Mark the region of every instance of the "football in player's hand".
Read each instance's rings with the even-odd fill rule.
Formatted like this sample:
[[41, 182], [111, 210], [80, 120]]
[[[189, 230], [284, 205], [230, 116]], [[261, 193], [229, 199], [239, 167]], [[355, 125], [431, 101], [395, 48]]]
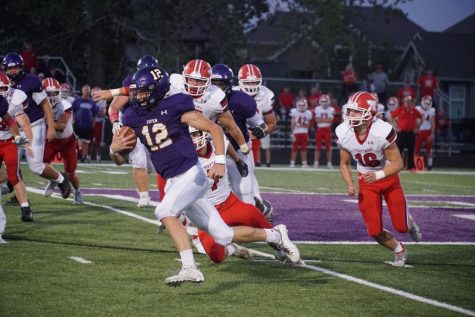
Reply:
[[[121, 146], [127, 147], [128, 148], [119, 151], [119, 153], [123, 155], [128, 154], [135, 148], [137, 142], [137, 138], [135, 133], [133, 129], [129, 127], [123, 125], [114, 137], [115, 141], [113, 139], [113, 142], [121, 142]], [[128, 138], [132, 136], [131, 140], [124, 142], [116, 140], [119, 138], [117, 137]]]

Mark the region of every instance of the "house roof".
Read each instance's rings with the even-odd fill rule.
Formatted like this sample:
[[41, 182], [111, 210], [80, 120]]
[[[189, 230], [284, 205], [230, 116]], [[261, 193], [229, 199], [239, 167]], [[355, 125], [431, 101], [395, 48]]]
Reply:
[[450, 27], [443, 32], [456, 33], [475, 33], [475, 13], [466, 18]]

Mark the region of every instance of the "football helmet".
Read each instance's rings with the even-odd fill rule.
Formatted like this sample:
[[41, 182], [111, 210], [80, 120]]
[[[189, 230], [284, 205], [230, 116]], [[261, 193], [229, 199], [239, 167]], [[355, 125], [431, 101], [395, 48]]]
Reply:
[[137, 62], [137, 71], [143, 68], [148, 67], [159, 67], [159, 63], [157, 59], [151, 55], [143, 55]]
[[355, 93], [350, 96], [347, 103], [342, 107], [346, 110], [343, 115], [344, 121], [347, 122], [350, 127], [357, 127], [363, 125], [367, 121], [373, 120], [377, 112], [376, 108], [377, 102], [373, 95], [370, 93], [361, 91]]
[[432, 102], [432, 97], [429, 95], [424, 95], [421, 100], [421, 104], [424, 109], [428, 109], [432, 106], [433, 100]]
[[143, 110], [149, 111], [153, 106], [163, 99], [165, 95], [169, 90], [170, 83], [169, 76], [166, 71], [158, 67], [146, 67], [136, 72], [132, 78], [132, 83], [130, 86], [130, 92], [134, 101], [132, 105], [137, 113], [139, 113]]
[[[2, 68], [5, 73], [9, 78], [11, 80], [19, 80], [24, 74], [24, 62], [22, 57], [20, 54], [12, 52], [7, 54], [3, 57], [2, 64]], [[8, 69], [14, 67], [18, 67], [20, 72], [12, 74], [9, 74]]]
[[238, 74], [238, 78], [239, 86], [243, 91], [252, 96], [256, 95], [259, 91], [262, 84], [262, 75], [260, 69], [256, 65], [250, 64], [244, 64], [239, 70]]
[[[208, 132], [204, 131], [201, 131], [191, 126], [189, 126], [189, 131], [190, 135], [192, 138], [196, 150], [199, 150], [208, 144], [209, 140], [209, 136]], [[195, 137], [194, 136], [198, 134], [199, 132], [199, 136]]]
[[70, 84], [68, 83], [63, 83], [62, 85], [61, 83], [60, 90], [61, 98], [65, 99], [70, 96], [71, 96], [72, 92], [72, 88]]
[[58, 81], [54, 78], [50, 77], [46, 78], [42, 81], [42, 86], [47, 95], [47, 97], [50, 103], [53, 107], [61, 100], [60, 91], [61, 86], [60, 85]]
[[319, 105], [323, 107], [323, 108], [327, 108], [329, 107], [331, 103], [330, 96], [327, 94], [322, 94], [319, 99]]
[[395, 97], [391, 97], [388, 99], [387, 106], [389, 111], [393, 111], [399, 106], [399, 102], [397, 98]]
[[296, 103], [296, 107], [299, 112], [304, 112], [306, 111], [308, 107], [308, 103], [306, 99], [304, 98], [297, 98]]
[[4, 97], [5, 99], [8, 95], [10, 90], [10, 81], [8, 77], [5, 73], [1, 72], [0, 73], [0, 96]]
[[[196, 97], [202, 96], [208, 88], [211, 82], [211, 73], [212, 75], [211, 67], [209, 63], [203, 60], [199, 59], [195, 59], [190, 61], [186, 64], [182, 73], [184, 77], [185, 81], [185, 89], [191, 96]], [[190, 84], [190, 80], [194, 80], [194, 82]]]
[[212, 67], [212, 69], [211, 82], [222, 89], [225, 93], [227, 95], [231, 94], [233, 83], [233, 79], [234, 75], [232, 69], [228, 66], [224, 64], [217, 64]]

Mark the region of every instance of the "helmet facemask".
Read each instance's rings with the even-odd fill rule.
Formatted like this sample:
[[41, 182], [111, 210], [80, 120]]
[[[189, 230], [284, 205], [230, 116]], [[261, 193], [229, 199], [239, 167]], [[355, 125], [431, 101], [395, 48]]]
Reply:
[[207, 145], [209, 140], [208, 137], [209, 136], [207, 132], [198, 130], [195, 128], [190, 126], [189, 128], [189, 132], [193, 142], [197, 151], [203, 148]]
[[61, 100], [60, 91], [58, 90], [48, 90], [46, 91], [48, 100], [53, 107]]
[[[189, 95], [193, 97], [198, 97], [203, 95], [206, 91], [211, 83], [211, 79], [210, 78], [198, 77], [197, 76], [184, 74], [185, 82], [185, 88]], [[190, 80], [194, 80], [194, 83], [190, 83]], [[197, 84], [200, 83], [202, 84]]]
[[252, 78], [254, 79], [240, 79], [239, 82], [239, 86], [243, 91], [252, 96], [256, 95], [259, 91], [262, 84], [262, 79]]
[[[373, 119], [373, 114], [371, 110], [358, 107], [358, 103], [349, 103], [344, 106], [345, 110], [346, 109], [344, 114], [343, 115], [344, 121], [347, 122], [350, 127], [358, 127]], [[359, 117], [357, 114], [355, 113], [359, 113]]]

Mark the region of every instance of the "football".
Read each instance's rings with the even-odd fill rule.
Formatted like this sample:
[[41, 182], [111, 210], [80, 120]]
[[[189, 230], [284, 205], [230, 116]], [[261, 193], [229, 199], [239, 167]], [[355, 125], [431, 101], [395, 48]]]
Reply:
[[120, 129], [114, 137], [118, 136], [127, 137], [131, 135], [135, 136], [134, 137], [133, 141], [132, 148], [128, 150], [124, 150], [119, 152], [121, 155], [125, 155], [130, 153], [135, 147], [137, 142], [137, 139], [134, 131], [132, 128], [125, 126], [124, 126], [120, 128]]

